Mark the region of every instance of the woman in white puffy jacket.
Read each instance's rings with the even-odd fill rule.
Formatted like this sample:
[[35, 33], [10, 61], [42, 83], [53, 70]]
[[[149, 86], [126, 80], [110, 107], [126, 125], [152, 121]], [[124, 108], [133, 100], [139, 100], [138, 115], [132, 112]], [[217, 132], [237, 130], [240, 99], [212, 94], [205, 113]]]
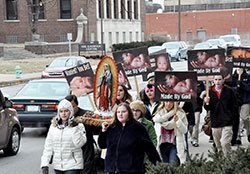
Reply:
[[72, 104], [68, 101], [64, 99], [59, 103], [58, 108], [58, 115], [52, 119], [52, 123], [49, 129], [45, 142], [43, 154], [41, 158], [41, 166], [43, 174], [47, 174], [49, 170], [48, 169], [49, 164], [51, 160], [56, 174], [80, 174], [80, 172], [83, 168], [83, 160], [82, 151], [81, 147], [86, 143], [86, 137], [85, 128], [82, 123], [77, 123], [73, 115], [74, 113]]
[[[168, 162], [171, 166], [175, 160], [177, 162], [180, 163], [185, 163], [186, 161], [186, 151], [185, 134], [187, 131], [187, 126], [188, 124], [185, 112], [178, 105], [177, 108], [176, 114], [174, 114], [174, 102], [165, 102], [164, 100], [158, 108], [156, 114], [153, 118], [153, 120], [155, 123], [155, 129], [156, 131], [158, 144], [157, 147], [160, 152], [162, 159], [163, 162]], [[176, 121], [176, 135], [175, 137], [174, 131], [175, 123]]]

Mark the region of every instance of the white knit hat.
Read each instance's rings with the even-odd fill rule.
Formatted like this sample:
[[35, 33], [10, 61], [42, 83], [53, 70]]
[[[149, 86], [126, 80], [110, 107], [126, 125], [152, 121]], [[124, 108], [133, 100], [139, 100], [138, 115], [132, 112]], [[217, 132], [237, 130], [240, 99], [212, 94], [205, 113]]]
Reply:
[[72, 106], [71, 102], [67, 101], [69, 100], [64, 99], [59, 103], [58, 108], [58, 116], [59, 114], [60, 109], [65, 108], [63, 109], [68, 109], [70, 112], [70, 117], [68, 118], [71, 118], [73, 116], [74, 112], [73, 106]]

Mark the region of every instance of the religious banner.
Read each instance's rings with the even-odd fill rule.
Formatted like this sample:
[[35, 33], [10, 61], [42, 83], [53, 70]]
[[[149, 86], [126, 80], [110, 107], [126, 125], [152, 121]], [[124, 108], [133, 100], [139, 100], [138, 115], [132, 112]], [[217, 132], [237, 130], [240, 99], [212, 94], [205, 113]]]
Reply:
[[118, 85], [118, 73], [116, 64], [112, 57], [105, 56], [99, 63], [96, 70], [94, 82], [94, 102], [97, 108], [101, 115], [107, 115], [111, 116], [113, 114], [111, 110], [112, 107], [115, 103], [117, 95]]
[[245, 68], [250, 68], [250, 47], [228, 47], [227, 52], [227, 56], [231, 58], [233, 58], [233, 65], [234, 67]]
[[197, 73], [195, 72], [186, 72], [180, 71], [176, 72], [164, 71], [156, 71], [155, 74], [155, 100], [158, 101], [190, 101], [196, 97], [197, 97]]
[[64, 70], [63, 72], [68, 83], [74, 95], [75, 95], [78, 97], [83, 95], [87, 95], [89, 93], [93, 92], [93, 86], [94, 78], [94, 74], [91, 66], [90, 63], [86, 63], [79, 66], [74, 67]]
[[139, 47], [141, 48], [137, 48], [119, 51], [118, 52], [114, 52], [113, 55], [114, 58], [116, 63], [122, 63], [122, 65], [124, 69], [127, 76], [133, 76], [148, 72], [151, 69], [150, 58], [148, 55], [148, 52], [147, 47]]

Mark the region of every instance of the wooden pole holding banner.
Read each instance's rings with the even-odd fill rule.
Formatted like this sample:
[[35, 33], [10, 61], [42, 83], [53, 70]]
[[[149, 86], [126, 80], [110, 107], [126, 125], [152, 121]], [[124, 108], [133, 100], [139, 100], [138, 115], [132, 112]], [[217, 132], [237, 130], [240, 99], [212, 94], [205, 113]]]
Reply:
[[[239, 68], [238, 81], [242, 80], [241, 79], [242, 72], [242, 68]], [[240, 87], [240, 84], [236, 85], [239, 87]]]
[[140, 96], [138, 84], [136, 76], [134, 76], [135, 85], [136, 85], [137, 96], [138, 100], [140, 100]]
[[[176, 121], [174, 121], [174, 135], [177, 136], [177, 128]], [[177, 102], [174, 102], [174, 116], [176, 114], [177, 110]]]
[[[208, 99], [209, 95], [209, 89], [208, 80], [208, 76], [206, 76], [206, 96]], [[209, 103], [206, 103], [207, 106]]]
[[89, 94], [87, 94], [90, 102], [94, 111], [96, 111], [96, 109], [92, 100]]

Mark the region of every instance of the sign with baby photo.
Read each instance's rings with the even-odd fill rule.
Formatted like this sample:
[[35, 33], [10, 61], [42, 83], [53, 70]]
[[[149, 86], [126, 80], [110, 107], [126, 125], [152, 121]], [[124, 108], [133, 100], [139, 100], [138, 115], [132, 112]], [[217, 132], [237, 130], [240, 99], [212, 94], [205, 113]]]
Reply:
[[226, 54], [225, 49], [207, 49], [205, 50], [190, 50], [187, 52], [188, 56], [188, 70], [197, 72], [198, 77], [199, 76], [205, 76], [216, 75], [221, 74], [225, 76], [232, 74], [233, 62], [232, 58], [226, 57], [225, 54]]
[[117, 65], [118, 75], [118, 80], [119, 84], [123, 84], [127, 89], [131, 89], [131, 86], [129, 81], [127, 77], [124, 69], [121, 63], [117, 63], [119, 64], [115, 64]]
[[197, 73], [193, 71], [191, 73], [190, 71], [186, 72], [181, 71], [170, 72], [156, 71], [155, 74], [155, 100], [158, 101], [190, 101], [196, 97], [197, 97]]
[[233, 67], [246, 68], [250, 68], [250, 47], [228, 47], [227, 50], [227, 55], [228, 57], [233, 59]]
[[139, 75], [146, 72], [151, 69], [150, 59], [148, 55], [148, 52], [147, 47], [139, 47], [141, 48], [136, 48], [132, 49], [124, 50], [116, 52], [113, 53], [113, 56], [116, 63], [122, 63], [122, 65], [124, 69], [127, 76], [132, 76]]
[[89, 93], [93, 92], [94, 74], [91, 66], [90, 63], [86, 63], [79, 66], [74, 67], [64, 70], [63, 72], [68, 83], [74, 95], [75, 95], [78, 97], [83, 95], [87, 95]]
[[154, 63], [151, 62], [152, 68], [155, 71], [170, 71], [172, 70], [170, 60], [168, 53], [164, 52], [166, 53], [162, 53], [154, 54], [150, 55], [150, 59], [154, 59]]

